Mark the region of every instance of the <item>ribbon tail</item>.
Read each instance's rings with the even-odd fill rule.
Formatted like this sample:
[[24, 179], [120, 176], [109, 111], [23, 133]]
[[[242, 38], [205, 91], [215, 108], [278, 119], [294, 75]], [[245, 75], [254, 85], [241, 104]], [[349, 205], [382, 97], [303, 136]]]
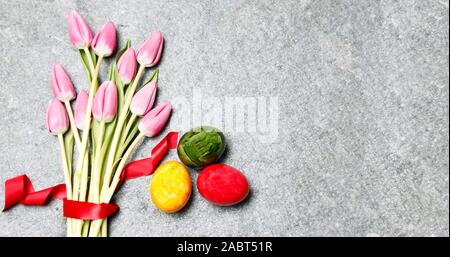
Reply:
[[5, 183], [5, 203], [3, 211], [7, 210], [13, 206], [19, 203], [25, 198], [29, 191], [33, 193], [34, 189], [29, 179], [26, 175], [22, 175], [6, 180]]
[[31, 193], [20, 202], [21, 204], [26, 205], [43, 205], [49, 201], [51, 197], [55, 198], [62, 199], [66, 198], [66, 189], [65, 184], [61, 184], [45, 189]]
[[144, 176], [148, 176], [152, 174], [157, 166], [161, 160], [167, 153], [169, 149], [174, 149], [177, 147], [178, 139], [178, 132], [170, 132], [151, 150], [151, 157], [139, 160], [133, 161], [127, 164], [124, 170], [121, 175], [121, 181], [132, 179]]
[[143, 159], [134, 161], [127, 164], [123, 173], [122, 174], [121, 180], [127, 180], [150, 175], [153, 173], [152, 161], [151, 157]]
[[61, 199], [66, 197], [66, 192], [65, 185], [61, 184], [39, 191], [35, 191], [31, 182], [27, 175], [22, 175], [6, 180], [5, 185], [5, 203], [3, 211], [7, 210], [15, 205], [20, 203], [24, 205], [42, 205], [49, 201], [51, 197], [59, 198]]

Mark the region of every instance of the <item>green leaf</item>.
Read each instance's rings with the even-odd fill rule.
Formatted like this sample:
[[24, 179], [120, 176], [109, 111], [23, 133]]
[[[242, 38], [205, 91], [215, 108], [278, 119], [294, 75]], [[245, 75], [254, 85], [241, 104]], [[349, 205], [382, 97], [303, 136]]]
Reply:
[[155, 80], [156, 83], [158, 81], [158, 77], [159, 69], [156, 69], [153, 73], [144, 83], [144, 85], [148, 84], [149, 83], [154, 80]]
[[90, 56], [86, 55], [85, 51], [82, 49], [79, 50], [79, 51], [86, 74], [88, 81], [89, 86], [91, 83], [92, 76], [90, 71], [88, 59], [86, 58], [91, 58]]
[[94, 48], [90, 48], [91, 59], [92, 59], [94, 67], [95, 67], [95, 66], [97, 63], [97, 57], [93, 49]]
[[[113, 171], [116, 171], [117, 173], [117, 170], [116, 170], [119, 163], [122, 158], [121, 157], [115, 161], [113, 165]], [[113, 178], [115, 174], [114, 175], [115, 172], [113, 172], [113, 174], [111, 178]]]
[[124, 87], [120, 79], [116, 64], [114, 63], [112, 66], [114, 76], [113, 79], [118, 89], [118, 108], [117, 112], [119, 115], [121, 111], [124, 104], [125, 99], [124, 92]]
[[106, 123], [104, 138], [101, 151], [103, 152], [106, 151], [105, 147], [108, 148], [111, 143], [116, 127], [118, 118], [117, 119], [117, 114], [113, 121], [107, 124]]
[[67, 162], [67, 164], [69, 168], [69, 172], [72, 173], [72, 161], [74, 146], [74, 137], [73, 132], [69, 129], [64, 135], [64, 140], [65, 150], [68, 164]]
[[111, 63], [109, 68], [108, 75], [108, 80], [113, 81], [114, 81], [115, 76], [114, 71], [115, 73], [114, 69], [114, 65], [115, 64]]
[[122, 54], [131, 47], [131, 41], [128, 39], [125, 44], [125, 45], [122, 49], [118, 51], [115, 58], [115, 62], [117, 63]]
[[139, 132], [138, 127], [139, 122], [136, 122], [134, 126], [132, 128], [131, 132], [129, 132], [129, 134], [126, 139], [122, 146], [120, 148], [119, 152], [118, 152], [120, 156], [122, 156], [128, 147], [131, 142], [132, 142]]
[[100, 122], [99, 122], [94, 119], [92, 122], [91, 134], [92, 148], [94, 154], [96, 152], [97, 142], [98, 141], [97, 138], [99, 134], [100, 126]]

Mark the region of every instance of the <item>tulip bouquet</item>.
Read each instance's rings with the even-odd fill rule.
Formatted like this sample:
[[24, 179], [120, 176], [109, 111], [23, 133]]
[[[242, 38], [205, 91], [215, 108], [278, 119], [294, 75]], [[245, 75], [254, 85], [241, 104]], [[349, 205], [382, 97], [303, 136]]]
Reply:
[[[67, 195], [67, 200], [96, 203], [109, 203], [119, 185], [121, 174], [128, 159], [143, 137], [153, 137], [159, 133], [169, 119], [172, 107], [168, 102], [164, 102], [153, 109], [157, 88], [158, 70], [154, 71], [152, 76], [144, 82], [142, 88], [138, 86], [146, 68], [155, 66], [160, 59], [163, 47], [163, 37], [160, 32], [156, 32], [146, 40], [136, 53], [127, 40], [124, 48], [117, 53], [115, 60], [111, 62], [107, 81], [99, 82], [99, 70], [103, 60], [114, 53], [116, 46], [116, 34], [115, 25], [111, 22], [106, 23], [94, 36], [83, 17], [75, 11], [71, 11], [68, 17], [69, 36], [73, 44], [79, 51], [89, 84], [89, 91], [81, 90], [77, 95], [70, 79], [63, 67], [56, 63], [52, 66], [51, 85], [55, 97], [48, 104], [46, 121], [49, 132], [58, 136]], [[67, 236], [107, 236], [107, 219], [97, 220], [81, 220], [69, 218], [67, 222]], [[74, 144], [78, 154], [73, 166]], [[73, 111], [71, 101], [76, 98]]]

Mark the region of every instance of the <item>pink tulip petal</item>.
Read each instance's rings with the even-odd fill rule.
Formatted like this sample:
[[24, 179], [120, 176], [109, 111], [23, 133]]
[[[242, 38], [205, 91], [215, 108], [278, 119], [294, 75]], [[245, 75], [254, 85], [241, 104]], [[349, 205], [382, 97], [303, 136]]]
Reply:
[[92, 32], [88, 25], [84, 19], [79, 13], [74, 10], [73, 10], [69, 13], [68, 20], [69, 36], [73, 44], [79, 49], [81, 49], [85, 47], [89, 47], [90, 44], [92, 40]]
[[114, 51], [116, 47], [116, 31], [114, 23], [110, 21], [106, 23], [94, 37], [92, 42], [92, 46], [94, 50], [94, 51], [98, 56], [102, 55], [106, 57], [111, 55]]
[[143, 117], [138, 127], [141, 132], [148, 137], [152, 137], [157, 135], [164, 127], [169, 119], [171, 113], [172, 107], [169, 102], [165, 102], [158, 106], [153, 109]]
[[62, 66], [56, 63], [55, 62], [52, 66], [51, 83], [52, 90], [56, 98], [61, 101], [68, 101], [72, 100], [75, 96], [75, 90], [73, 86], [72, 82]]
[[93, 104], [92, 112], [95, 120], [100, 121], [105, 121], [106, 123], [111, 122], [114, 118], [116, 114], [117, 110], [117, 88], [113, 81], [106, 81], [102, 83], [102, 84], [94, 97]]
[[119, 59], [119, 60], [117, 64], [118, 71], [120, 78], [124, 84], [129, 84], [134, 77], [136, 73], [137, 66], [136, 61], [136, 54], [134, 49], [133, 48], [129, 48], [129, 49], [125, 51]]
[[149, 67], [153, 66], [157, 64], [161, 56], [164, 40], [163, 36], [161, 32], [157, 31], [156, 33], [147, 39], [144, 43], [139, 49], [137, 53], [137, 59], [140, 64]]
[[138, 116], [143, 116], [147, 114], [151, 109], [153, 106], [156, 96], [157, 86], [156, 82], [151, 82], [147, 84], [135, 94], [132, 100], [130, 107], [130, 109], [132, 113]]
[[67, 112], [64, 106], [58, 99], [54, 98], [49, 102], [47, 109], [46, 118], [46, 122], [47, 128], [49, 132], [56, 135], [57, 134], [64, 133], [68, 130], [69, 126], [69, 120]]
[[76, 127], [81, 130], [82, 130], [84, 126], [84, 122], [86, 115], [88, 98], [88, 94], [86, 90], [81, 90], [78, 94], [75, 104], [74, 109], [74, 116]]

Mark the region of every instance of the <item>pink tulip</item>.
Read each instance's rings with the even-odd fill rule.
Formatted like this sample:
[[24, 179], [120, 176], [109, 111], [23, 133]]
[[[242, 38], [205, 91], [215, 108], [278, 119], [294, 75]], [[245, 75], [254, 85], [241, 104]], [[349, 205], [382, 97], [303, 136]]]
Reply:
[[69, 13], [68, 20], [69, 36], [72, 42], [75, 46], [76, 48], [81, 49], [86, 48], [84, 47], [89, 47], [91, 42], [92, 42], [93, 37], [92, 32], [88, 25], [84, 19], [77, 11], [73, 10]]
[[113, 81], [104, 81], [101, 85], [94, 97], [92, 111], [95, 120], [100, 121], [105, 121], [106, 123], [111, 122], [114, 118], [116, 114], [117, 110], [117, 87]]
[[68, 130], [69, 126], [69, 120], [68, 115], [64, 106], [58, 99], [54, 98], [49, 102], [46, 117], [46, 124], [49, 132], [55, 135], [64, 133]]
[[74, 117], [76, 126], [78, 129], [83, 130], [85, 117], [86, 115], [88, 99], [88, 94], [86, 90], [81, 90], [78, 94], [75, 104], [74, 109]]
[[159, 59], [160, 59], [163, 47], [164, 38], [161, 32], [157, 31], [155, 34], [148, 38], [140, 48], [137, 53], [137, 59], [140, 64], [149, 67], [153, 66], [158, 63]]
[[137, 116], [143, 116], [147, 114], [151, 109], [153, 106], [156, 96], [157, 86], [156, 82], [151, 82], [147, 84], [141, 89], [133, 96], [132, 101], [130, 107], [131, 112]]
[[121, 81], [125, 84], [129, 84], [134, 77], [135, 76], [137, 64], [136, 63], [136, 54], [134, 49], [130, 48], [124, 52], [119, 59], [117, 65], [118, 71]]
[[97, 55], [110, 56], [114, 51], [116, 47], [116, 32], [114, 23], [110, 21], [106, 23], [94, 37], [92, 42], [92, 46], [94, 50], [94, 51]]
[[68, 101], [72, 100], [75, 96], [75, 90], [73, 86], [72, 82], [62, 66], [56, 63], [55, 62], [52, 66], [51, 83], [53, 93], [56, 98], [61, 101]]
[[142, 133], [148, 137], [152, 137], [158, 134], [163, 128], [167, 122], [171, 112], [172, 107], [169, 102], [165, 102], [160, 105], [156, 107], [146, 114], [142, 119], [139, 124], [139, 129]]

